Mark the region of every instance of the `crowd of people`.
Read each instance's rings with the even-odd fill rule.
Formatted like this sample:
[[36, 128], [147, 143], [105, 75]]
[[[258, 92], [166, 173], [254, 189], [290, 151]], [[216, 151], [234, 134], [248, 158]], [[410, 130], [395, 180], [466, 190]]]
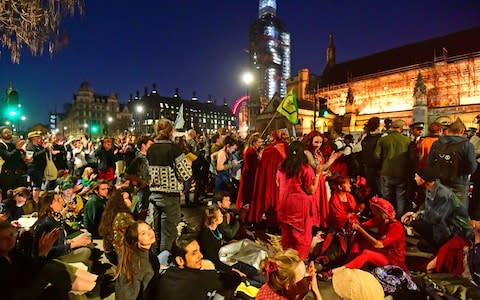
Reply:
[[[363, 132], [356, 136], [334, 132], [322, 133], [315, 131], [298, 138], [289, 137], [286, 130], [277, 130], [267, 137], [253, 132], [243, 139], [235, 132], [221, 129], [214, 135], [198, 135], [193, 128], [184, 133], [176, 133], [170, 120], [159, 119], [153, 135], [137, 136], [128, 134], [94, 140], [85, 135], [67, 138], [57, 133], [49, 135], [41, 130], [29, 131], [26, 141], [13, 135], [9, 127], [0, 127], [0, 261], [1, 269], [0, 282], [7, 299], [86, 297], [99, 297], [100, 280], [93, 267], [97, 248], [92, 240], [102, 240], [104, 257], [115, 267], [115, 299], [233, 299], [242, 293], [257, 299], [302, 299], [309, 291], [314, 299], [323, 299], [316, 280], [332, 280], [333, 291], [343, 299], [380, 299], [399, 291], [391, 290], [392, 277], [408, 286], [407, 290], [421, 294], [420, 288], [412, 282], [406, 259], [406, 236], [417, 237], [419, 249], [433, 255], [423, 271], [447, 273], [464, 277], [476, 285], [480, 284], [480, 167], [480, 134], [467, 135], [465, 125], [458, 119], [448, 124], [430, 123], [426, 135], [424, 122], [413, 123], [407, 131], [404, 120], [381, 120], [374, 116], [366, 124]], [[254, 236], [256, 230], [281, 235], [281, 248], [274, 251], [257, 267], [242, 261], [229, 264], [219, 256], [223, 246]], [[182, 205], [202, 210], [204, 217], [200, 228], [181, 230]], [[389, 274], [390, 282], [386, 283], [382, 274]]]

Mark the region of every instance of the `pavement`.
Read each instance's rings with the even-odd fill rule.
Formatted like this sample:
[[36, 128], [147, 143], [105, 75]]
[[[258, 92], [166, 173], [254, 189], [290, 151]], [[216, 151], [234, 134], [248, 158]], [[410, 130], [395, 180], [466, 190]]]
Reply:
[[[208, 202], [211, 201], [211, 197], [203, 198], [203, 205], [192, 207], [186, 207], [184, 204], [184, 199], [182, 199], [182, 216], [181, 220], [188, 225], [190, 229], [197, 231], [201, 229], [203, 216], [203, 209], [207, 207]], [[101, 289], [101, 299], [115, 300], [113, 276], [115, 272], [115, 267], [110, 264], [106, 258], [102, 255], [100, 259], [99, 271], [103, 274], [102, 278], [107, 282], [102, 282]], [[414, 270], [424, 268], [425, 264], [432, 258], [432, 254], [428, 253], [422, 252], [416, 248], [417, 239], [413, 237], [407, 237], [407, 256], [406, 258], [407, 264], [414, 266]], [[247, 231], [253, 231], [250, 233], [266, 242], [271, 242], [274, 238], [278, 244], [280, 236], [267, 233], [264, 228], [260, 227], [259, 228], [249, 227]], [[323, 299], [336, 299], [331, 282], [318, 280], [319, 289], [322, 295]], [[97, 248], [103, 251], [103, 244], [102, 240], [93, 240]], [[307, 296], [305, 299], [313, 299]], [[277, 247], [279, 245], [273, 245]]]

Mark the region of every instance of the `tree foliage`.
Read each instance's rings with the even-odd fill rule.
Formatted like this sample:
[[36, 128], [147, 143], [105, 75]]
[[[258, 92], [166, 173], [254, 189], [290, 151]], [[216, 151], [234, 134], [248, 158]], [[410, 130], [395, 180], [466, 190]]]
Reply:
[[10, 52], [12, 62], [16, 63], [20, 62], [21, 51], [23, 47], [27, 47], [34, 56], [43, 54], [45, 47], [48, 46], [48, 50], [51, 55], [68, 41], [67, 35], [60, 32], [60, 27], [63, 17], [67, 15], [73, 16], [78, 10], [79, 14], [83, 14], [84, 0], [0, 0], [0, 42], [3, 48]]

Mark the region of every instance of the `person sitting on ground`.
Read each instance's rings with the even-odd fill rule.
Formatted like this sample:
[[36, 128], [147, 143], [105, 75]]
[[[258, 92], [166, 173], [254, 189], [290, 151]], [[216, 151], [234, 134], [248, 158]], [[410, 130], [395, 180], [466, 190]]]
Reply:
[[[455, 236], [449, 240], [438, 250], [437, 254], [427, 265], [427, 272], [448, 273], [464, 277], [476, 285], [477, 287], [480, 286], [480, 221], [476, 220], [471, 221], [474, 236], [472, 244], [470, 241], [459, 236]], [[466, 247], [469, 251], [464, 251]]]
[[115, 295], [117, 300], [151, 299], [149, 295], [149, 284], [159, 271], [159, 263], [157, 259], [150, 250], [155, 241], [155, 234], [153, 230], [149, 225], [142, 221], [131, 223], [127, 228], [124, 237], [124, 243], [117, 270], [116, 276]]
[[[5, 201], [6, 207], [8, 211], [9, 215], [9, 221], [13, 222], [19, 219], [23, 215], [29, 214], [33, 212], [33, 201], [28, 201], [30, 197], [30, 191], [25, 187], [19, 187], [12, 190], [7, 190], [7, 198]], [[16, 221], [13, 225], [18, 227], [19, 225]]]
[[64, 182], [60, 187], [66, 205], [67, 211], [67, 219], [74, 221], [79, 221], [84, 208], [84, 201], [81, 196], [74, 192], [74, 187], [72, 183], [68, 182]]
[[223, 216], [223, 222], [219, 226], [220, 231], [225, 239], [228, 241], [234, 239], [238, 232], [240, 225], [238, 218], [238, 212], [232, 207], [229, 192], [219, 191], [214, 194], [214, 200], [217, 204]]
[[[358, 255], [349, 262], [343, 266], [332, 270], [333, 274], [337, 271], [345, 268], [354, 269], [358, 269], [363, 267], [368, 263], [378, 267], [382, 267], [386, 265], [394, 265], [406, 270], [405, 261], [405, 249], [406, 239], [403, 226], [399, 221], [395, 219], [395, 211], [392, 204], [387, 200], [377, 197], [373, 197], [370, 201], [370, 206], [373, 216], [373, 218], [361, 224], [355, 222], [352, 227], [363, 240], [359, 241], [352, 246], [352, 252], [355, 253], [361, 251]], [[378, 232], [375, 234], [371, 234], [364, 229], [377, 228]], [[328, 276], [333, 275], [329, 272]]]
[[49, 258], [59, 260], [66, 263], [74, 263], [79, 262], [84, 263], [87, 267], [91, 267], [90, 255], [91, 257], [91, 251], [88, 247], [91, 243], [91, 238], [84, 234], [74, 239], [67, 239], [67, 234], [65, 221], [61, 213], [64, 207], [64, 201], [61, 194], [54, 192], [46, 192], [41, 196], [40, 205], [39, 217], [33, 228], [33, 245], [32, 254], [34, 257], [39, 255], [38, 241], [45, 232], [49, 232], [55, 228], [60, 228], [59, 236], [49, 253]]
[[59, 236], [61, 232], [58, 228], [43, 233], [38, 240], [38, 256], [35, 257], [27, 256], [16, 250], [16, 240], [17, 234], [15, 230], [8, 221], [0, 221], [0, 289], [2, 292], [2, 299], [7, 300], [14, 299], [36, 299], [50, 286], [66, 296], [66, 293], [70, 291], [81, 292], [86, 292], [90, 291], [95, 287], [97, 276], [88, 272], [46, 258]]
[[423, 186], [426, 190], [426, 198], [424, 204], [424, 208], [415, 213], [413, 212], [407, 212], [401, 218], [402, 223], [412, 226], [415, 230], [422, 238], [418, 245], [421, 251], [434, 252], [448, 240], [456, 235], [466, 238], [473, 232], [469, 222], [470, 220], [467, 209], [451, 189], [442, 184], [437, 178], [438, 175], [432, 166], [417, 170], [415, 177], [416, 185]]
[[131, 203], [128, 198], [123, 198], [123, 191], [116, 190], [110, 195], [102, 215], [101, 221], [99, 227], [99, 233], [103, 238], [103, 243], [105, 255], [112, 264], [117, 265], [118, 261], [118, 257], [121, 253], [123, 245], [125, 229], [135, 221], [129, 207]]
[[336, 294], [340, 299], [349, 300], [383, 300], [385, 296], [382, 286], [376, 278], [371, 274], [365, 271], [358, 269], [343, 269], [333, 273], [332, 282], [333, 288]]
[[216, 270], [224, 272], [229, 272], [233, 271], [236, 272], [242, 276], [247, 276], [237, 269], [231, 267], [220, 261], [219, 256], [219, 251], [224, 242], [222, 233], [220, 232], [219, 225], [223, 223], [223, 214], [218, 206], [215, 205], [205, 209], [204, 214], [204, 222], [199, 234], [198, 241], [200, 245], [202, 252], [205, 256], [205, 258], [211, 261], [215, 266]]
[[100, 223], [102, 214], [108, 198], [107, 198], [111, 189], [111, 185], [106, 181], [100, 181], [96, 183], [93, 189], [93, 194], [87, 202], [84, 207], [83, 224], [93, 238], [99, 238], [98, 229]]
[[257, 300], [278, 300], [301, 299], [310, 291], [313, 293], [315, 300], [321, 300], [322, 298], [318, 286], [313, 262], [311, 262], [307, 269], [303, 261], [299, 256], [297, 250], [290, 249], [277, 253], [274, 257], [268, 258], [263, 262], [262, 270], [265, 277], [265, 283], [260, 289], [256, 297]]
[[210, 296], [222, 291], [222, 284], [218, 273], [212, 269], [206, 269], [202, 254], [200, 250], [200, 246], [196, 239], [195, 234], [184, 234], [178, 237], [173, 244], [171, 251], [170, 260], [174, 265], [168, 268], [155, 284], [155, 299], [159, 300], [164, 299], [176, 299], [180, 300], [201, 299], [205, 299]]
[[329, 205], [328, 228], [331, 228], [335, 230], [339, 230], [352, 223], [357, 220], [356, 216], [358, 211], [357, 205], [354, 197], [351, 193], [351, 187], [350, 178], [339, 175], [334, 177], [332, 186], [334, 191], [330, 200]]

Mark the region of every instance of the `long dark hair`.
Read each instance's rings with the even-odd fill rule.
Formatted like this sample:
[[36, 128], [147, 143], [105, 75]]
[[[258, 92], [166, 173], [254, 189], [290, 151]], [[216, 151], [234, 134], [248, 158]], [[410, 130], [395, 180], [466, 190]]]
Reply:
[[115, 190], [110, 196], [107, 202], [104, 210], [102, 214], [101, 221], [99, 227], [99, 233], [101, 237], [105, 237], [109, 235], [113, 234], [113, 222], [117, 214], [123, 212], [127, 213], [131, 215], [130, 209], [125, 205], [122, 194], [122, 190]]
[[314, 154], [313, 139], [318, 136], [320, 136], [322, 139], [322, 143], [324, 139], [324, 136], [319, 132], [315, 130], [312, 130], [308, 135], [304, 137], [302, 141], [304, 145], [306, 150], [307, 150], [311, 153]]
[[55, 195], [60, 196], [62, 196], [58, 193], [53, 191], [48, 191], [43, 193], [40, 197], [39, 204], [39, 208], [38, 217], [39, 219], [44, 216], [52, 217], [54, 212], [51, 207], [51, 205], [55, 199]]
[[294, 141], [289, 145], [287, 155], [285, 159], [280, 166], [280, 170], [286, 174], [288, 179], [296, 175], [300, 169], [301, 166], [308, 163], [307, 157], [306, 157], [304, 152], [305, 148], [302, 142], [298, 141]]
[[134, 273], [134, 270], [139, 270], [140, 266], [140, 262], [139, 255], [143, 250], [139, 248], [138, 243], [138, 225], [146, 222], [140, 221], [136, 221], [128, 226], [125, 232], [124, 237], [124, 243], [122, 249], [115, 279], [121, 274], [125, 276], [128, 282], [132, 281]]

